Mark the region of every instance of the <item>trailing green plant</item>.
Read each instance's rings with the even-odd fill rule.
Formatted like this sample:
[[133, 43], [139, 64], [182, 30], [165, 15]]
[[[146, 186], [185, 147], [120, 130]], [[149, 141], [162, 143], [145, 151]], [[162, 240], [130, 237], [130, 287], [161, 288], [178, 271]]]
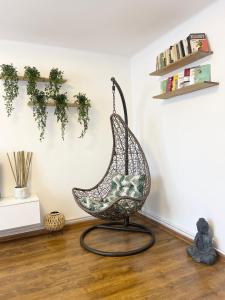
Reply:
[[63, 71], [61, 71], [57, 68], [52, 68], [49, 75], [49, 83], [46, 88], [45, 91], [48, 98], [52, 98], [56, 96], [60, 93], [60, 90], [64, 81], [63, 78]]
[[36, 67], [25, 66], [24, 69], [25, 69], [24, 76], [27, 80], [27, 95], [29, 95], [33, 106], [33, 114], [34, 118], [38, 125], [38, 129], [40, 130], [40, 141], [44, 140], [44, 135], [46, 126], [47, 118], [47, 98], [44, 91], [41, 91], [37, 89], [37, 83], [40, 77], [40, 73], [37, 69]]
[[91, 103], [90, 99], [88, 99], [84, 93], [80, 93], [74, 96], [77, 100], [78, 106], [78, 120], [79, 122], [83, 127], [80, 137], [81, 138], [83, 138], [88, 128], [88, 124], [90, 119], [89, 118], [89, 110], [91, 107]]
[[3, 83], [4, 87], [5, 95], [3, 96], [5, 103], [7, 114], [9, 116], [10, 116], [13, 110], [13, 100], [18, 96], [19, 92], [18, 81], [18, 77], [16, 68], [11, 64], [2, 64], [1, 67], [1, 77], [4, 81]]
[[[37, 82], [40, 77], [40, 73], [37, 69], [36, 67], [25, 66], [24, 69], [25, 69], [24, 76], [27, 80], [27, 95], [31, 96], [35, 95], [36, 94]], [[32, 101], [32, 96], [31, 98]]]
[[62, 138], [64, 141], [64, 137], [66, 125], [68, 122], [68, 112], [67, 114], [68, 106], [68, 100], [66, 92], [61, 94], [59, 94], [53, 95], [52, 99], [55, 101], [55, 105], [56, 105], [54, 113], [55, 114], [57, 118], [57, 122], [60, 122], [61, 124], [61, 130]]
[[34, 94], [32, 95], [33, 113], [34, 118], [38, 125], [38, 129], [40, 130], [40, 140], [41, 142], [44, 138], [45, 128], [46, 128], [47, 116], [48, 113], [46, 107], [47, 109], [47, 99], [45, 94], [44, 91], [39, 91], [41, 90], [36, 89]]

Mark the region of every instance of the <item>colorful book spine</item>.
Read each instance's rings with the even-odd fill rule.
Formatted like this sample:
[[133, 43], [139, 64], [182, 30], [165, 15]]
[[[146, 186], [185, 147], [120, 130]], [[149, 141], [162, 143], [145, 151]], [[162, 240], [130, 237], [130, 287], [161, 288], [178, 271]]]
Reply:
[[185, 57], [185, 54], [184, 47], [182, 39], [179, 43], [180, 45], [182, 57]]
[[178, 74], [175, 74], [173, 77], [171, 91], [175, 91], [177, 89], [178, 85]]
[[162, 93], [166, 93], [167, 84], [167, 80], [163, 80], [162, 82], [161, 80], [161, 91]]
[[181, 56], [180, 58], [180, 54], [179, 45], [177, 43], [176, 46], [177, 59], [180, 60]]
[[169, 77], [167, 81], [166, 90], [166, 92], [170, 92], [172, 88], [172, 85], [173, 77]]
[[190, 68], [185, 68], [184, 71], [184, 83], [185, 85], [189, 83], [190, 81]]
[[178, 75], [178, 82], [177, 87], [178, 89], [183, 87], [184, 79], [184, 72], [179, 72]]

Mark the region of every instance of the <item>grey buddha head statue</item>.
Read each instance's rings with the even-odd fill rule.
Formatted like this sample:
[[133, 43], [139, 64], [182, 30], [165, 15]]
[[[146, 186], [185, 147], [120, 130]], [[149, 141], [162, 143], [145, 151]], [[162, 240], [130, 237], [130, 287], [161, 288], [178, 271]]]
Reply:
[[199, 233], [203, 234], [207, 234], [209, 230], [209, 226], [208, 223], [204, 218], [200, 218], [197, 222], [197, 229]]

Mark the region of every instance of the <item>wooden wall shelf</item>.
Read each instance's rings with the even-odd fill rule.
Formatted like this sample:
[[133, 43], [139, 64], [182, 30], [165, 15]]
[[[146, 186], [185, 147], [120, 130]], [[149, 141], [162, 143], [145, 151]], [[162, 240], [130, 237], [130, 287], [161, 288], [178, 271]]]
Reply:
[[198, 83], [191, 85], [183, 87], [174, 91], [173, 91], [166, 93], [161, 94], [156, 96], [153, 96], [154, 99], [167, 99], [178, 96], [189, 93], [203, 89], [205, 89], [214, 86], [219, 85], [219, 83], [217, 82], [205, 81], [201, 83]]
[[[49, 78], [42, 77], [41, 76], [37, 82], [49, 82]], [[20, 82], [21, 81], [27, 81], [27, 78], [23, 76], [18, 76]], [[68, 81], [65, 79], [61, 82], [64, 83]], [[0, 79], [4, 79], [1, 77], [0, 75]]]
[[177, 61], [165, 67], [155, 71], [149, 74], [151, 76], [161, 76], [171, 72], [175, 70], [198, 60], [205, 57], [210, 55], [214, 53], [211, 51], [208, 52], [198, 51], [199, 52], [195, 52]]
[[[55, 105], [55, 104], [54, 100], [48, 100], [47, 106], [54, 107]], [[78, 107], [78, 104], [75, 102], [69, 102], [68, 105], [68, 107]], [[33, 105], [31, 101], [28, 101], [28, 106], [33, 106]]]

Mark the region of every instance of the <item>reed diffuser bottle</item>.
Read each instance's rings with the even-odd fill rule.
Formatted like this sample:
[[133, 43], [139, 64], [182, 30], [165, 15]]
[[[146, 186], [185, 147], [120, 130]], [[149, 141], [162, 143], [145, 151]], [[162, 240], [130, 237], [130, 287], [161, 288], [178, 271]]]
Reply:
[[28, 197], [29, 195], [28, 182], [30, 169], [32, 158], [33, 153], [31, 152], [20, 151], [18, 152], [13, 152], [12, 157], [7, 153], [7, 155], [11, 169], [15, 182], [16, 185], [14, 189], [14, 198], [19, 199], [23, 199]]

